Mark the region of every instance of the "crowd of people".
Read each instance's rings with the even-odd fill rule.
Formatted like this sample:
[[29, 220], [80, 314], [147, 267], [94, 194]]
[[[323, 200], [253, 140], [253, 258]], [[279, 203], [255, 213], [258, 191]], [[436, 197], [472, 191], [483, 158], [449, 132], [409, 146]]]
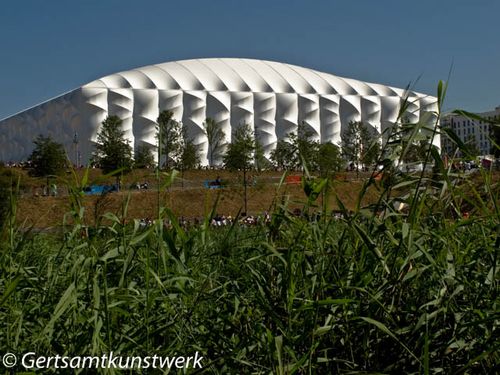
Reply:
[[29, 161], [17, 162], [9, 161], [4, 164], [5, 167], [14, 168], [30, 168], [31, 166], [31, 162]]
[[461, 161], [453, 163], [451, 167], [453, 171], [469, 171], [480, 168], [479, 167], [479, 165], [474, 161]]
[[149, 183], [146, 181], [145, 181], [142, 183], [137, 182], [131, 185], [132, 190], [133, 189], [140, 190], [148, 190], [149, 188]]
[[[239, 225], [246, 226], [255, 226], [261, 223], [270, 223], [271, 217], [269, 213], [266, 211], [259, 215], [243, 215], [237, 218], [230, 215], [223, 215], [217, 214], [210, 219], [210, 227], [225, 227], [233, 225], [236, 219]], [[182, 216], [177, 219], [177, 221], [180, 227], [184, 229], [188, 229], [199, 226], [205, 219], [200, 217], [189, 218]], [[147, 217], [139, 219], [139, 224], [142, 229], [150, 226], [155, 222], [150, 217]], [[171, 220], [165, 220], [164, 224], [166, 229], [170, 229], [174, 226]]]
[[38, 197], [40, 196], [45, 197], [50, 196], [57, 197], [59, 193], [59, 191], [58, 186], [54, 183], [47, 185], [42, 185], [41, 187], [33, 188], [33, 196]]
[[[244, 214], [238, 217], [234, 217], [230, 215], [225, 215], [217, 214], [210, 219], [210, 226], [214, 228], [225, 227], [232, 226], [236, 222], [239, 226], [248, 227], [257, 226], [261, 224], [269, 224], [271, 221], [271, 215], [268, 211], [264, 211], [261, 215], [246, 215]], [[178, 225], [185, 230], [188, 229], [198, 227], [203, 223], [205, 219], [201, 217], [188, 218], [181, 215], [177, 220]], [[310, 221], [318, 221], [322, 218], [321, 213], [317, 212], [313, 214], [304, 214], [301, 209], [297, 208], [290, 212], [290, 214], [296, 217], [301, 217]], [[139, 219], [139, 224], [141, 228], [146, 228], [154, 224], [154, 220], [149, 217]], [[344, 218], [343, 212], [333, 211], [330, 216], [336, 220]], [[170, 219], [165, 219], [164, 223], [165, 229], [172, 229], [174, 225]]]
[[[271, 219], [270, 214], [266, 211], [261, 215], [243, 215], [239, 218], [238, 223], [244, 226], [254, 226], [260, 223], [269, 223]], [[217, 214], [217, 215], [213, 217], [210, 224], [214, 227], [219, 227], [231, 225], [233, 224], [235, 219], [230, 215], [226, 216]]]

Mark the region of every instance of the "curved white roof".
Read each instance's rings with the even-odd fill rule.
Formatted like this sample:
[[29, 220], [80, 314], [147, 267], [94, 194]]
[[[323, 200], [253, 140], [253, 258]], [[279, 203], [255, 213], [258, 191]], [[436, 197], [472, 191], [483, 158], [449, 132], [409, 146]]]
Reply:
[[[351, 121], [362, 121], [379, 133], [397, 120], [402, 99], [409, 98], [406, 116], [415, 123], [424, 117], [433, 122], [434, 117], [422, 114], [435, 112], [436, 98], [383, 85], [338, 76], [284, 63], [242, 58], [205, 58], [170, 62], [142, 67], [105, 76], [79, 88], [0, 121], [0, 160], [23, 160], [31, 151], [33, 134], [49, 134], [65, 145], [69, 155], [80, 152], [83, 162], [92, 154], [103, 120], [110, 115], [117, 115], [123, 120], [122, 127], [126, 137], [134, 147], [143, 144], [153, 150], [157, 147], [156, 122], [161, 111], [172, 111], [174, 118], [180, 122], [198, 148], [203, 164], [218, 165], [221, 161], [221, 154], [209, 161], [209, 146], [204, 124], [206, 118], [213, 118], [225, 134], [225, 143], [231, 142], [232, 131], [244, 123], [252, 127], [266, 155], [269, 156], [279, 140], [286, 140], [291, 133], [297, 132], [299, 123], [307, 126], [316, 141], [340, 144], [342, 132]], [[76, 133], [81, 141], [76, 151], [73, 141]], [[433, 142], [439, 143], [437, 136]]]
[[370, 95], [403, 96], [404, 90], [383, 85], [345, 78], [293, 65], [283, 63], [253, 59], [233, 58], [206, 58], [176, 61], [142, 67], [109, 75], [89, 83], [82, 87], [96, 87], [114, 89], [121, 88], [144, 89], [177, 90], [195, 91], [199, 90], [208, 91], [266, 92], [329, 95], [327, 94], [350, 95]]

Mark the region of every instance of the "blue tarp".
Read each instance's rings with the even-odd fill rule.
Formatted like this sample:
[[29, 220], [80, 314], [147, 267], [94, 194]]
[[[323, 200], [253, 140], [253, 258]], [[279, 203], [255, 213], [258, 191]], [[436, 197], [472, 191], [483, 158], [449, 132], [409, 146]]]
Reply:
[[204, 183], [204, 187], [206, 188], [213, 189], [222, 188], [222, 185], [220, 180], [205, 180]]
[[92, 186], [85, 187], [83, 190], [86, 195], [99, 195], [111, 192], [115, 192], [119, 191], [117, 185], [90, 185]]

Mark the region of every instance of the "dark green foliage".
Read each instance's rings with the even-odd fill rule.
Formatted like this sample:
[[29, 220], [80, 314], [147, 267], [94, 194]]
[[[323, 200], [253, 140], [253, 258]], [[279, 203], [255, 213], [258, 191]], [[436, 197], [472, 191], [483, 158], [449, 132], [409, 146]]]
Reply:
[[296, 169], [300, 168], [304, 166], [312, 171], [316, 171], [318, 168], [317, 162], [319, 154], [319, 142], [313, 139], [314, 132], [303, 122], [298, 125], [297, 135], [293, 134], [290, 135], [291, 142], [294, 146], [296, 150], [297, 159], [296, 160]]
[[227, 169], [232, 170], [236, 170], [247, 171], [253, 167], [254, 161], [255, 142], [253, 133], [249, 125], [242, 125], [236, 129], [232, 141], [228, 146], [227, 151], [224, 157], [224, 164]]
[[289, 133], [288, 135], [289, 141], [282, 140], [278, 141], [275, 150], [272, 151], [271, 156], [271, 160], [276, 168], [286, 170], [297, 170], [301, 169], [305, 166], [309, 171], [318, 171], [318, 165], [319, 149], [320, 145], [319, 142], [313, 139], [314, 133], [304, 122], [298, 124], [297, 133]]
[[10, 189], [9, 189], [4, 186], [0, 184], [0, 230], [2, 229], [5, 222], [8, 216], [9, 210], [9, 203], [8, 205], [10, 194]]
[[352, 162], [358, 172], [361, 165], [368, 167], [375, 163], [380, 152], [380, 143], [379, 136], [375, 130], [370, 130], [364, 123], [351, 121], [341, 135], [342, 142], [341, 144], [343, 157], [351, 164]]
[[183, 146], [179, 165], [179, 169], [186, 170], [194, 169], [198, 167], [200, 162], [200, 158], [198, 154], [198, 147], [189, 139]]
[[[499, 218], [492, 209], [472, 220], [452, 220], [445, 210], [460, 193], [454, 191], [453, 195], [421, 197], [415, 204], [426, 208], [413, 217], [394, 211], [392, 202], [383, 203], [379, 208], [385, 215], [365, 210], [352, 213], [345, 211], [339, 220], [329, 216], [320, 221], [288, 214], [287, 202], [276, 209], [270, 224], [248, 228], [241, 226], [211, 228], [207, 222], [190, 230], [182, 229], [167, 208], [152, 226], [141, 230], [137, 223], [125, 224], [121, 217], [108, 214], [109, 225], [96, 227], [90, 238], [83, 235], [84, 229], [78, 221], [81, 213], [73, 212], [77, 222], [60, 237], [40, 234], [27, 241], [21, 236], [0, 245], [1, 324], [0, 351], [24, 353], [36, 346], [37, 353], [103, 354], [115, 349], [129, 355], [187, 353], [202, 352], [205, 371], [213, 373], [293, 373], [333, 374], [350, 372], [421, 373], [442, 369], [442, 373], [492, 374], [500, 362], [498, 335], [498, 288]], [[312, 183], [303, 212], [318, 195], [322, 186]], [[172, 224], [172, 229], [164, 229], [163, 222], [168, 219]]]
[[213, 119], [207, 118], [203, 125], [206, 133], [208, 144], [208, 157], [209, 165], [212, 166], [216, 164], [220, 157], [222, 153], [224, 146], [225, 138], [225, 134], [221, 126]]
[[[448, 171], [435, 148], [428, 148], [422, 163], [433, 163], [435, 173], [401, 174], [393, 167], [412, 144], [412, 136], [388, 135], [384, 148], [384, 173], [389, 177], [385, 186], [366, 178], [355, 209], [347, 211], [340, 196], [336, 196], [341, 216], [317, 209], [315, 201], [328, 186], [327, 179], [302, 178], [307, 199], [301, 204], [302, 216], [291, 215], [290, 201], [278, 199], [269, 223], [249, 227], [237, 224], [223, 228], [209, 226], [211, 215], [192, 229], [184, 229], [167, 206], [159, 209], [158, 219], [149, 227], [141, 228], [138, 221], [126, 223], [127, 200], [123, 205], [122, 216], [106, 213], [107, 225], [97, 225], [89, 235], [84, 225], [85, 206], [78, 187], [70, 187], [72, 224], [65, 223], [62, 235], [10, 230], [6, 241], [0, 242], [0, 353], [45, 353], [76, 356], [114, 353], [164, 355], [202, 353], [203, 373], [228, 374], [327, 374], [362, 373], [419, 374], [496, 374], [500, 365], [500, 292], [500, 191], [489, 170], [482, 170], [472, 179]], [[253, 166], [253, 135], [245, 126], [233, 137], [235, 169]], [[362, 207], [363, 196], [372, 187], [380, 197], [373, 206]], [[439, 84], [440, 100], [444, 87]], [[422, 124], [414, 124], [417, 133]], [[401, 202], [406, 208], [397, 210]]]
[[227, 151], [224, 157], [224, 167], [233, 171], [241, 171], [243, 176], [244, 196], [244, 210], [243, 212], [246, 216], [247, 208], [247, 203], [248, 199], [247, 194], [247, 187], [248, 183], [247, 178], [247, 172], [255, 166], [255, 158], [256, 144], [252, 130], [249, 125], [242, 125], [237, 128], [233, 136], [232, 141], [228, 146]]
[[125, 133], [122, 129], [122, 120], [117, 116], [112, 115], [107, 117], [103, 122], [101, 129], [97, 137], [97, 143], [95, 146], [94, 162], [107, 174], [120, 169], [123, 172], [129, 172], [133, 166], [132, 149], [129, 140], [125, 139]]
[[269, 161], [265, 156], [264, 150], [262, 145], [257, 141], [259, 140], [255, 140], [254, 162], [255, 169], [260, 172], [260, 171], [264, 170], [269, 169], [272, 165]]
[[407, 152], [404, 154], [403, 159], [404, 162], [409, 163], [421, 162], [425, 159], [429, 146], [429, 142], [425, 140], [422, 140], [418, 142], [414, 142], [407, 146]]
[[328, 177], [337, 172], [342, 170], [345, 163], [341, 156], [341, 152], [338, 146], [337, 146], [329, 142], [320, 145], [319, 147], [317, 161], [317, 167], [322, 177]]
[[30, 172], [31, 175], [39, 177], [43, 177], [53, 175], [59, 175], [64, 171], [68, 161], [66, 155], [63, 145], [54, 141], [50, 136], [39, 135], [34, 141], [35, 147], [28, 159], [31, 165]]
[[140, 144], [135, 151], [134, 160], [134, 167], [137, 168], [152, 168], [154, 167], [156, 163], [155, 162], [154, 157], [149, 147], [145, 144]]
[[362, 151], [361, 162], [367, 168], [373, 166], [377, 161], [380, 155], [381, 148], [380, 141], [380, 137], [378, 133], [374, 130], [368, 131], [369, 137]]
[[198, 167], [200, 163], [200, 158], [198, 148], [194, 143], [192, 139], [188, 135], [186, 130], [184, 127], [182, 134], [183, 138], [180, 157], [176, 167], [182, 170], [190, 170], [194, 169]]
[[[13, 190], [12, 184], [3, 177], [0, 181], [0, 232], [3, 227], [4, 223], [5, 223], [9, 216], [11, 204], [10, 205], [11, 195], [14, 189]], [[0, 168], [0, 170], [2, 169], [4, 168]]]
[[279, 140], [276, 145], [276, 147], [271, 153], [271, 160], [275, 167], [282, 170], [293, 170], [295, 167], [295, 149], [293, 145], [289, 142], [284, 140]]
[[177, 163], [182, 152], [182, 128], [180, 123], [173, 118], [173, 112], [169, 111], [162, 111], [159, 115], [158, 119], [157, 138], [161, 147], [161, 154], [159, 159], [162, 167], [164, 166], [170, 168]]
[[362, 150], [368, 139], [368, 135], [365, 126], [360, 122], [355, 122], [353, 121], [349, 123], [347, 128], [343, 131], [341, 135], [342, 143], [342, 153], [345, 159], [350, 163], [354, 163], [358, 171], [359, 165], [361, 162]]

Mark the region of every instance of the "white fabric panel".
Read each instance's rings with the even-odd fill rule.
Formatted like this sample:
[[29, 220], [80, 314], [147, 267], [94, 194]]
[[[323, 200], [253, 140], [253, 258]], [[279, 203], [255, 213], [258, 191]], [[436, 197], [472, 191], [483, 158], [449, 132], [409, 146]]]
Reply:
[[[210, 92], [207, 96], [207, 106], [206, 117], [214, 120], [218, 127], [222, 128], [225, 135], [225, 143], [229, 143], [231, 139], [231, 124], [230, 120], [231, 116], [231, 96], [229, 92], [223, 92]], [[218, 158], [214, 156], [213, 164], [218, 165], [222, 164], [222, 154]], [[207, 145], [207, 154], [208, 152], [208, 143]]]
[[347, 127], [350, 122], [357, 122], [361, 121], [361, 100], [360, 96], [356, 95], [347, 95], [341, 97], [339, 110], [340, 114], [341, 124], [341, 133], [343, 133]]
[[340, 97], [337, 95], [325, 95], [320, 97], [320, 112], [321, 132], [320, 130], [321, 138], [321, 143], [325, 143], [330, 142], [335, 144], [340, 145], [341, 137], [341, 123], [339, 113], [339, 109]]
[[302, 93], [309, 93], [313, 94], [317, 92], [305, 79], [294, 70], [289, 67], [288, 65], [274, 62], [267, 62], [267, 64], [275, 70], [281, 77], [285, 78], [287, 83], [291, 86], [293, 92]]
[[[182, 121], [184, 112], [183, 99], [183, 91], [179, 90], [161, 90], [158, 94], [158, 114], [163, 111], [171, 111], [173, 114], [173, 119], [180, 122]], [[156, 121], [159, 116], [154, 120]]]
[[[96, 142], [98, 132], [102, 123], [108, 114], [108, 90], [102, 89], [82, 88], [82, 95], [85, 101], [85, 105], [82, 117], [86, 119], [86, 127], [83, 127], [79, 133], [84, 133], [81, 138], [83, 141], [86, 134], [91, 142]], [[89, 154], [85, 156], [91, 155]]]
[[358, 93], [357, 92], [353, 87], [348, 84], [344, 78], [338, 77], [332, 75], [321, 73], [319, 73], [322, 78], [330, 84], [335, 93], [337, 93], [341, 95], [355, 95]]
[[298, 99], [296, 94], [286, 94], [276, 94], [276, 134], [278, 139], [288, 139], [288, 135], [291, 133], [297, 134], [298, 122]]
[[380, 98], [381, 104], [381, 133], [383, 134], [390, 126], [398, 121], [398, 117], [400, 109], [400, 104], [401, 98], [398, 96], [389, 96]]
[[197, 81], [203, 86], [205, 90], [210, 91], [223, 91], [227, 90], [227, 88], [218, 76], [209, 69], [209, 67], [196, 60], [179, 61], [178, 64], [184, 67], [193, 74]]
[[176, 62], [165, 63], [157, 66], [166, 71], [179, 86], [183, 90], [191, 91], [200, 90], [206, 90], [195, 75], [184, 66]]
[[298, 116], [298, 124], [304, 123], [307, 129], [311, 131], [312, 135], [311, 139], [317, 141], [321, 141], [321, 127], [320, 120], [319, 99], [318, 95], [309, 94], [311, 95], [298, 95], [298, 107], [299, 111]]
[[234, 70], [228, 67], [227, 63], [226, 63], [221, 59], [210, 59], [210, 61], [200, 60], [203, 64], [207, 66], [210, 70], [216, 74], [226, 87], [228, 91], [252, 91], [241, 75]]
[[156, 88], [153, 82], [146, 73], [140, 70], [132, 70], [130, 71], [122, 72], [120, 76], [124, 77], [133, 89], [152, 89]]
[[381, 104], [379, 96], [366, 96], [362, 97], [361, 104], [361, 122], [368, 124], [375, 130], [379, 133], [381, 132]]
[[246, 124], [254, 128], [253, 103], [253, 94], [248, 92], [231, 92], [231, 126], [233, 134], [238, 127]]
[[226, 135], [228, 141], [230, 141], [231, 125], [230, 121], [231, 113], [231, 94], [228, 92], [209, 92], [207, 95], [207, 104], [206, 117], [214, 120], [220, 126], [221, 126]]
[[364, 82], [352, 79], [346, 78], [344, 78], [344, 81], [350, 86], [356, 90], [357, 94], [362, 95], [375, 95], [377, 94], [370, 85]]
[[[431, 127], [437, 123], [438, 119], [438, 103], [436, 97], [426, 96], [420, 96], [420, 120], [427, 124]], [[436, 147], [440, 148], [440, 140], [436, 136], [432, 142]]]
[[298, 73], [316, 92], [324, 95], [337, 93], [337, 90], [334, 89], [323, 76], [325, 76], [318, 72], [308, 69], [296, 66], [289, 65], [289, 67]]
[[274, 93], [254, 93], [254, 112], [255, 132], [256, 136], [264, 150], [265, 157], [269, 158], [271, 152], [276, 146], [277, 139], [276, 132], [276, 97]]
[[131, 86], [129, 82], [119, 73], [117, 73], [101, 78], [100, 81], [101, 81], [109, 88], [130, 88]]
[[176, 90], [180, 89], [179, 84], [173, 79], [171, 75], [164, 70], [157, 66], [148, 66], [140, 69], [146, 76], [150, 78], [156, 88], [160, 90]]
[[253, 68], [248, 60], [244, 59], [221, 59], [222, 62], [228, 66], [228, 71], [234, 71], [248, 86], [252, 92], [274, 92], [270, 86], [266, 80]]
[[145, 144], [151, 148], [157, 148], [158, 141], [155, 136], [157, 130], [156, 129], [157, 121], [159, 114], [159, 99], [158, 90], [148, 90], [134, 90], [134, 100], [133, 123], [133, 136], [136, 141], [135, 146], [136, 150], [141, 143]]
[[295, 91], [287, 81], [266, 62], [258, 60], [252, 60], [248, 64], [264, 79], [274, 92], [279, 93], [294, 93]]
[[370, 83], [370, 87], [377, 93], [377, 95], [382, 97], [387, 96], [395, 96], [399, 95], [394, 88], [389, 87], [384, 85]]
[[420, 115], [420, 102], [418, 96], [413, 93], [409, 93], [408, 98], [406, 104], [406, 110], [403, 115], [404, 119], [403, 120], [408, 122], [411, 123], [416, 123], [419, 121]]
[[[203, 155], [208, 151], [203, 124], [207, 116], [212, 117], [223, 127], [228, 139], [236, 127], [243, 123], [250, 124], [268, 156], [278, 141], [292, 132], [296, 133], [298, 123], [303, 121], [321, 142], [339, 143], [341, 133], [350, 121], [362, 121], [381, 131], [397, 121], [402, 99], [409, 94], [409, 105], [405, 115], [410, 122], [423, 121], [433, 126], [436, 120], [436, 98], [392, 87], [340, 77], [292, 65], [260, 60], [231, 58], [212, 58], [169, 62], [116, 73], [95, 80], [73, 91], [0, 121], [0, 160], [24, 160], [33, 148], [32, 139], [39, 134], [50, 135], [62, 142], [67, 150], [71, 150], [74, 132], [78, 132], [83, 163], [87, 163], [103, 120], [109, 115], [118, 115], [123, 121], [123, 127], [130, 141], [149, 144], [152, 148], [156, 147], [155, 124], [161, 110], [172, 110], [177, 121], [182, 121]], [[439, 135], [432, 142], [439, 146]]]
[[109, 90], [108, 97], [108, 114], [118, 116], [122, 121], [122, 129], [124, 132], [124, 136], [131, 141], [130, 144], [134, 149], [133, 120], [133, 112], [134, 106], [133, 89], [115, 89], [113, 90]]
[[193, 139], [194, 144], [197, 145], [200, 151], [201, 161], [205, 166], [208, 162], [206, 157], [208, 149], [208, 143], [203, 124], [206, 119], [206, 92], [202, 91], [187, 91], [183, 93], [183, 112], [182, 123], [186, 128], [189, 137]]

